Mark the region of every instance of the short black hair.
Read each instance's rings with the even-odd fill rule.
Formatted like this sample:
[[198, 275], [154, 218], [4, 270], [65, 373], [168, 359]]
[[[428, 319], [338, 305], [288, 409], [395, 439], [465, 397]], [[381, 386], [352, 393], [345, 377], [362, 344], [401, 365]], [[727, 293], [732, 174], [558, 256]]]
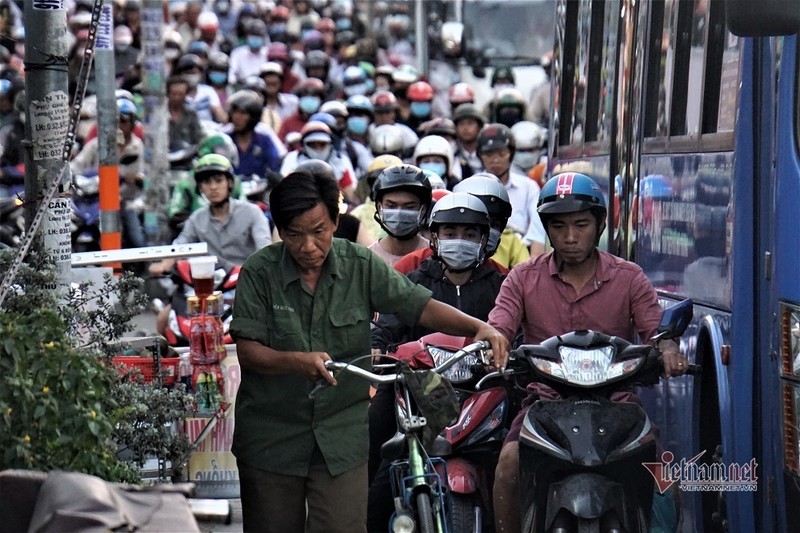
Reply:
[[270, 211], [274, 223], [279, 230], [286, 229], [292, 222], [296, 218], [320, 203], [324, 205], [328, 212], [332, 222], [336, 222], [339, 211], [339, 190], [337, 181], [321, 172], [296, 171], [288, 175], [276, 185], [270, 194]]

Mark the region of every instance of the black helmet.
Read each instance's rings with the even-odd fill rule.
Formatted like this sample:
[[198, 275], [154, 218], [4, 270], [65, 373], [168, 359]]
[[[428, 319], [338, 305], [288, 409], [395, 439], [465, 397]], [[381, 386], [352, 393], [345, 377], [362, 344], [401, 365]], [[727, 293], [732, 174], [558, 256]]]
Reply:
[[455, 192], [438, 199], [431, 212], [430, 221], [430, 230], [435, 233], [441, 224], [458, 224], [479, 226], [482, 234], [488, 234], [490, 227], [488, 211], [483, 202], [473, 195], [465, 192]]
[[379, 174], [373, 185], [373, 197], [376, 203], [380, 203], [384, 194], [389, 192], [401, 190], [410, 192], [414, 194], [419, 198], [422, 205], [426, 209], [430, 206], [432, 189], [431, 185], [427, 177], [421, 169], [413, 165], [407, 164], [402, 164], [386, 168]]
[[303, 62], [303, 66], [307, 73], [307, 70], [313, 68], [323, 68], [327, 72], [330, 66], [330, 58], [327, 53], [322, 50], [313, 50], [308, 52]]
[[202, 70], [203, 66], [203, 63], [201, 59], [197, 54], [188, 53], [181, 56], [176, 64], [175, 69], [175, 74], [179, 74], [183, 73], [188, 70], [195, 68]]
[[502, 124], [496, 123], [490, 123], [483, 128], [479, 134], [477, 140], [477, 153], [479, 157], [488, 152], [508, 148], [511, 153], [511, 158], [513, 158], [515, 150], [515, 141], [510, 128]]
[[260, 121], [263, 111], [263, 101], [260, 95], [254, 91], [246, 89], [242, 89], [234, 93], [228, 100], [227, 105], [229, 113], [235, 110], [242, 110], [250, 115], [250, 119], [247, 126], [252, 129]]
[[300, 172], [316, 176], [323, 176], [336, 182], [336, 177], [333, 169], [330, 164], [324, 161], [316, 159], [311, 160], [307, 160], [301, 163], [295, 168], [294, 172]]

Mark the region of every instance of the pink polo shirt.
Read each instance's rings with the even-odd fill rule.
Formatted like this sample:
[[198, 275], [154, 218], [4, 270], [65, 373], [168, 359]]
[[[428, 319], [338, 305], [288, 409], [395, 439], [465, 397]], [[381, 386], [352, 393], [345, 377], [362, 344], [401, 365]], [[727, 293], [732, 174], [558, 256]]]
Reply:
[[639, 266], [605, 252], [599, 252], [599, 261], [595, 279], [587, 283], [578, 295], [572, 286], [561, 279], [551, 251], [514, 266], [504, 281], [487, 321], [512, 342], [521, 324], [524, 344], [537, 344], [550, 337], [581, 329], [588, 329], [634, 341], [633, 332], [639, 333], [641, 342], [647, 343], [660, 321], [662, 310], [658, 303], [657, 293]]

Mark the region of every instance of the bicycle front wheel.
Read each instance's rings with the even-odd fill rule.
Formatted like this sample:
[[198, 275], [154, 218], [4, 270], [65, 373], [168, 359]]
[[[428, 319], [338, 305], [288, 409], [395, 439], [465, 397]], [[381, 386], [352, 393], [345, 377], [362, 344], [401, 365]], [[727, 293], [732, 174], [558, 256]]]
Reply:
[[430, 497], [427, 493], [421, 492], [416, 496], [418, 524], [420, 533], [436, 533], [434, 517]]

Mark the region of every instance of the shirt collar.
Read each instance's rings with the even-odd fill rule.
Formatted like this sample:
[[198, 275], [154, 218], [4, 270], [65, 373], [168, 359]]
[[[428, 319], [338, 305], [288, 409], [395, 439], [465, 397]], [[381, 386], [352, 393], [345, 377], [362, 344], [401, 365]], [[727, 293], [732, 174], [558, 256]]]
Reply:
[[[611, 270], [607, 261], [603, 254], [600, 254], [596, 248], [593, 253], [596, 254], [598, 259], [597, 268], [595, 276], [595, 280], [604, 282], [609, 281], [611, 276]], [[548, 270], [550, 276], [559, 276], [559, 269], [555, 259], [555, 255], [554, 251], [549, 253], [550, 257], [548, 259]]]
[[[324, 263], [321, 279], [327, 276], [338, 278], [345, 278], [345, 273], [341, 259], [338, 258], [340, 247], [335, 244], [340, 239], [334, 238], [333, 243]], [[284, 244], [280, 243], [282, 249], [282, 253], [280, 263], [280, 269], [281, 285], [285, 289], [292, 283], [299, 280], [300, 276], [295, 263]]]

